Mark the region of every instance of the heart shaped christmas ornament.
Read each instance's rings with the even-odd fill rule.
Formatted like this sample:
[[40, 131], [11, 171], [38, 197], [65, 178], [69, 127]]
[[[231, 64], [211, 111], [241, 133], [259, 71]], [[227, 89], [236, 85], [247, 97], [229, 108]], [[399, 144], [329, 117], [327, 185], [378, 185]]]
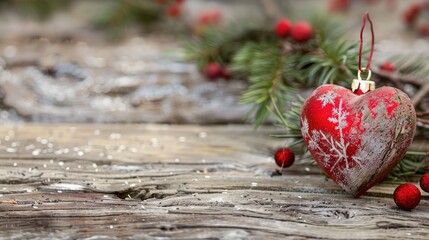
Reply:
[[390, 87], [384, 87], [359, 95], [360, 89], [355, 93], [348, 89], [335, 85], [327, 85], [319, 86], [304, 103], [301, 118], [301, 130], [306, 144], [311, 154], [326, 174], [345, 190], [354, 196], [358, 197], [374, 185], [384, 179], [402, 158], [412, 141], [415, 132], [416, 116], [415, 111], [408, 96], [400, 90]]

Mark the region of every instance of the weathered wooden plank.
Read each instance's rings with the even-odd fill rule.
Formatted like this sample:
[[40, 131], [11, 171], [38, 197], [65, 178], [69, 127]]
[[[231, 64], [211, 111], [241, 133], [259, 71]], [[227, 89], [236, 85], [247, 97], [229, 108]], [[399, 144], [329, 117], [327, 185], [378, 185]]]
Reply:
[[318, 238], [341, 239], [388, 239], [392, 238], [427, 239], [429, 235], [428, 194], [414, 211], [401, 211], [395, 207], [391, 195], [397, 183], [384, 183], [376, 186], [361, 198], [350, 197], [331, 181], [326, 179], [317, 166], [302, 165], [299, 160], [291, 169], [284, 170], [282, 176], [271, 177], [271, 173], [275, 168], [271, 155], [275, 148], [283, 145], [284, 141], [270, 138], [269, 134], [277, 132], [272, 128], [264, 128], [253, 132], [250, 126], [190, 126], [144, 125], [16, 125], [0, 127], [0, 201], [16, 201], [16, 204], [0, 204], [0, 239], [74, 239], [78, 238], [99, 239], [124, 239], [165, 238], [184, 239], [195, 238], [218, 239], [259, 239], [290, 238], [295, 239]]

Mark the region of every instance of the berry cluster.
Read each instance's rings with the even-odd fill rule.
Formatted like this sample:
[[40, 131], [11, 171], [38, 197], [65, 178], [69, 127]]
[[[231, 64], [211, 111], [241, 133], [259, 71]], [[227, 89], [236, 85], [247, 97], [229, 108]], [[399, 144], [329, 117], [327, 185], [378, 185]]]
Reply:
[[[409, 183], [405, 183], [400, 185], [395, 189], [393, 196], [395, 202], [398, 207], [404, 210], [410, 210], [414, 208], [419, 204], [421, 199], [421, 195], [420, 190], [413, 184]], [[429, 173], [425, 173], [421, 178], [419, 182], [420, 184], [421, 189], [426, 192], [429, 192]]]
[[405, 11], [403, 14], [403, 20], [408, 27], [414, 29], [418, 32], [420, 36], [429, 36], [429, 23], [427, 22], [419, 22], [419, 17], [423, 12], [425, 10], [429, 10], [429, 2], [425, 2], [423, 3], [419, 3], [421, 4], [415, 3], [411, 4]]
[[[313, 36], [313, 28], [309, 23], [305, 22], [297, 22], [296, 24], [292, 24], [292, 22], [286, 19], [282, 19], [277, 22], [275, 28], [275, 32], [278, 37], [282, 38], [286, 38], [289, 36], [297, 43], [304, 43], [310, 40]], [[225, 79], [231, 79], [231, 72], [227, 66], [223, 66], [217, 62], [211, 62], [204, 66], [202, 71], [205, 76], [208, 80]], [[201, 34], [207, 26], [215, 26], [222, 20], [222, 16], [221, 11], [213, 10], [200, 15], [198, 19], [197, 26], [195, 30], [196, 35], [201, 35]]]
[[305, 22], [298, 22], [294, 25], [290, 20], [286, 19], [282, 19], [277, 22], [277, 23], [275, 27], [275, 32], [277, 36], [281, 38], [285, 38], [289, 36], [290, 35], [292, 39], [296, 42], [300, 43], [304, 43], [311, 39], [313, 35], [313, 29], [311, 25], [309, 23]]

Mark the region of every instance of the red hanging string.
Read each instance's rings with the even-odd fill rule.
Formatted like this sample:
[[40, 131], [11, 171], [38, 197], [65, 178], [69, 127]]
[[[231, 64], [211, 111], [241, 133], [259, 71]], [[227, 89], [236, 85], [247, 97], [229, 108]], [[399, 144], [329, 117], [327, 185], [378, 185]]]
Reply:
[[360, 33], [360, 39], [359, 58], [358, 63], [359, 71], [362, 71], [361, 64], [362, 55], [363, 41], [363, 32], [365, 28], [367, 18], [369, 22], [371, 29], [371, 39], [372, 37], [371, 43], [371, 47], [370, 54], [369, 56], [367, 65], [364, 71], [369, 69], [371, 65], [372, 55], [373, 57], [374, 46], [375, 38], [374, 33], [373, 24], [371, 20], [368, 12], [366, 12], [363, 17], [363, 22], [362, 27]]

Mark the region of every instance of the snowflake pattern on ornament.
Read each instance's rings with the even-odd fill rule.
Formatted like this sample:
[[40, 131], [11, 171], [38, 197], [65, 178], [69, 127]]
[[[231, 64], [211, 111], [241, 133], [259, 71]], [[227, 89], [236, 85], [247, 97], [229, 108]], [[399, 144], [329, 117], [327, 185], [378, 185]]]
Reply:
[[316, 161], [330, 178], [337, 183], [345, 190], [355, 196], [359, 196], [384, 178], [402, 158], [411, 142], [415, 131], [416, 115], [410, 99], [405, 93], [390, 87], [382, 87], [364, 95], [356, 95], [348, 89], [330, 84], [326, 84], [316, 89], [310, 97], [304, 102], [301, 115], [301, 128], [305, 143]]
[[[345, 143], [343, 129], [348, 126], [346, 119], [349, 114], [348, 112], [343, 110], [343, 103], [341, 99], [338, 103], [338, 106], [335, 105], [335, 100], [338, 96], [335, 92], [329, 91], [321, 96], [316, 100], [321, 101], [323, 109], [328, 105], [333, 105], [332, 112], [332, 116], [328, 118], [328, 121], [335, 124], [335, 129], [338, 130], [339, 140], [334, 139], [334, 137], [326, 134], [321, 130], [313, 129], [309, 134], [309, 129], [308, 120], [305, 118], [302, 119], [302, 134], [309, 139], [308, 146], [311, 150], [318, 150], [318, 154], [322, 156], [324, 165], [326, 167], [330, 166], [330, 171], [333, 171], [338, 164], [344, 161], [345, 165], [344, 171], [349, 170], [351, 165], [350, 163], [353, 161], [362, 167], [363, 162], [363, 158], [355, 156], [348, 157], [347, 152], [350, 143]], [[329, 146], [329, 151], [325, 152], [321, 146]], [[331, 159], [335, 159], [334, 163], [330, 165], [329, 162]]]
[[334, 101], [335, 99], [338, 95], [332, 91], [329, 91], [325, 94], [324, 94], [317, 99], [318, 100], [322, 101], [322, 108], [324, 108], [329, 102], [329, 104], [333, 104], [334, 106]]

